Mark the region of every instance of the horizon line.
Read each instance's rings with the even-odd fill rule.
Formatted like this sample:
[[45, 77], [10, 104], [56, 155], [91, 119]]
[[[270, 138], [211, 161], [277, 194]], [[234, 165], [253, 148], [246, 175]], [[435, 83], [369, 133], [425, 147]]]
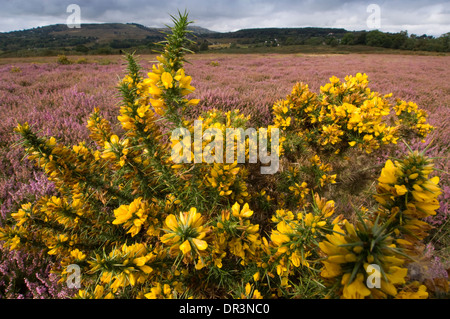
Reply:
[[[434, 36], [436, 35], [427, 34], [425, 33], [421, 35], [415, 33], [411, 33], [407, 30], [395, 31], [383, 31], [378, 29], [368, 30], [364, 29], [354, 30], [350, 30], [343, 27], [321, 26], [297, 26], [275, 27], [249, 27], [245, 28], [237, 29], [233, 31], [217, 31], [206, 28], [199, 25], [189, 26], [194, 27], [201, 28], [213, 33], [219, 33], [223, 34], [228, 33], [232, 33], [244, 30], [265, 29], [304, 29], [309, 28], [328, 29], [332, 29], [343, 30], [349, 32], [362, 32], [379, 31], [385, 33], [399, 33], [405, 31], [410, 35], [423, 36], [423, 35], [432, 36], [438, 38], [447, 34], [450, 33], [450, 31]], [[134, 22], [84, 22], [79, 25], [93, 25], [95, 24], [100, 25], [105, 24], [138, 25], [142, 26], [146, 28], [158, 30], [168, 29], [168, 26], [161, 27], [151, 26], [147, 26], [140, 23]], [[5, 33], [20, 32], [53, 26], [66, 25], [68, 24], [64, 23], [55, 23], [53, 24], [43, 25], [29, 28], [25, 29], [19, 29], [7, 31], [0, 31], [0, 33]]]

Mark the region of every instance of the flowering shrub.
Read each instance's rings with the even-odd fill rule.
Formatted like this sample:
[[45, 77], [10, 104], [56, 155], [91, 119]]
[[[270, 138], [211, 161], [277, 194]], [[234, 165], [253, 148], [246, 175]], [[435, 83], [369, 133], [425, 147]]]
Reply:
[[[346, 76], [344, 84], [336, 76], [330, 77], [330, 82], [320, 88], [321, 93], [318, 95], [309, 91], [308, 85], [301, 83], [294, 86], [292, 93], [284, 100], [277, 102], [274, 106], [275, 124], [283, 129], [288, 133], [301, 137], [305, 141], [325, 150], [332, 150], [338, 153], [349, 147], [356, 147], [367, 152], [371, 153], [382, 145], [393, 143], [397, 143], [396, 131], [400, 128], [387, 125], [387, 117], [391, 112], [391, 106], [388, 99], [392, 94], [382, 96], [378, 93], [370, 90], [366, 74], [359, 73], [355, 76]], [[427, 113], [419, 109], [416, 104], [399, 100], [393, 109], [399, 118], [396, 123], [416, 131], [421, 136], [425, 137], [434, 128], [426, 123]]]
[[[371, 153], [387, 144], [396, 142], [403, 130], [387, 125], [384, 118], [391, 114], [388, 98], [370, 90], [365, 76], [348, 77], [343, 84], [336, 78], [322, 88], [320, 96], [310, 92], [306, 85], [298, 84], [286, 101], [277, 102], [274, 107], [274, 127], [283, 128], [282, 147], [274, 150], [282, 159], [281, 171], [273, 175], [257, 174], [262, 163], [216, 162], [173, 163], [170, 152], [175, 145], [168, 135], [172, 129], [181, 127], [193, 132], [193, 120], [186, 115], [201, 101], [189, 97], [195, 89], [184, 68], [187, 39], [187, 15], [180, 15], [166, 41], [157, 62], [145, 78], [133, 55], [128, 55], [128, 73], [119, 84], [122, 101], [118, 118], [123, 132], [113, 132], [113, 126], [96, 108], [86, 123], [93, 143], [81, 142], [70, 147], [53, 138], [38, 136], [28, 123], [19, 124], [15, 129], [30, 160], [43, 170], [55, 188], [55, 194], [44, 194], [34, 201], [21, 205], [0, 229], [0, 241], [12, 250], [40, 251], [59, 258], [59, 265], [53, 268], [63, 283], [72, 279], [67, 266], [75, 264], [81, 268], [81, 288], [74, 297], [83, 298], [197, 298], [206, 297], [262, 298], [337, 297], [347, 298], [428, 297], [428, 292], [423, 284], [409, 280], [407, 265], [416, 254], [410, 246], [423, 241], [430, 226], [424, 219], [440, 207], [436, 199], [440, 192], [436, 177], [428, 178], [432, 171], [431, 160], [420, 153], [413, 153], [395, 163], [388, 161], [380, 177], [372, 209], [361, 208], [356, 222], [338, 212], [334, 201], [326, 199], [338, 185], [339, 173], [333, 173], [332, 158], [342, 167], [355, 146], [357, 152]], [[220, 133], [216, 138], [224, 140], [226, 128], [246, 128], [250, 119], [236, 111], [225, 112], [213, 110], [200, 116], [205, 124], [202, 132], [215, 127]], [[404, 118], [400, 109], [398, 124], [425, 138], [431, 128], [423, 120], [426, 115], [415, 107], [412, 117]], [[380, 286], [371, 286], [368, 280], [371, 274], [367, 266], [373, 264], [379, 267]], [[188, 143], [204, 151], [210, 145], [206, 142], [199, 145], [189, 139]]]

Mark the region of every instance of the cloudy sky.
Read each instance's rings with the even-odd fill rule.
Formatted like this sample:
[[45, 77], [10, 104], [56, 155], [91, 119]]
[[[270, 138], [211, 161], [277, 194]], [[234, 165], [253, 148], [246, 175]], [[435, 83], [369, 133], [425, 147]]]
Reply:
[[[450, 1], [416, 0], [393, 0], [389, 1], [375, 0], [362, 1], [344, 0], [278, 0], [274, 1], [262, 0], [98, 0], [0, 0], [0, 32], [19, 30], [52, 24], [65, 23], [72, 12], [67, 12], [68, 4], [77, 4], [80, 9], [81, 23], [133, 22], [152, 27], [161, 27], [170, 22], [169, 14], [176, 14], [177, 10], [183, 11], [187, 9], [195, 25], [222, 32], [231, 31], [246, 28], [271, 27], [337, 27], [349, 30], [369, 30], [375, 28], [387, 32], [397, 32], [405, 29], [410, 34], [439, 36], [450, 31]], [[379, 16], [380, 20], [373, 20]], [[379, 28], [375, 23], [379, 21]]]

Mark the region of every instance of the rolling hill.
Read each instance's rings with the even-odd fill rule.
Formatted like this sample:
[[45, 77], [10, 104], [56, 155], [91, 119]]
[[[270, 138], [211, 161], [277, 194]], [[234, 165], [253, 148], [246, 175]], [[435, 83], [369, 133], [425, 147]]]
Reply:
[[[60, 24], [41, 27], [25, 30], [0, 33], [0, 51], [5, 52], [11, 52], [23, 50], [46, 50], [69, 49], [81, 51], [96, 50], [103, 48], [120, 49], [143, 46], [151, 47], [154, 43], [164, 39], [164, 28], [151, 28], [135, 23], [106, 23], [102, 24], [82, 24], [80, 28], [69, 28], [64, 24]], [[194, 40], [200, 43], [205, 41], [209, 44], [218, 43], [235, 43], [246, 44], [263, 43], [267, 41], [275, 41], [280, 44], [287, 41], [296, 42], [313, 37], [323, 37], [330, 34], [334, 34], [342, 37], [347, 31], [343, 29], [317, 28], [281, 28], [245, 29], [233, 32], [220, 33], [196, 26], [190, 27]]]

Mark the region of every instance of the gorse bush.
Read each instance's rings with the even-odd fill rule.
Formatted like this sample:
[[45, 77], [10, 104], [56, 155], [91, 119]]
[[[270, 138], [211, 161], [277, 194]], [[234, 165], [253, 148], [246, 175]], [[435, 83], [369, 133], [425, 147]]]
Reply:
[[[118, 89], [122, 97], [119, 119], [123, 134], [114, 134], [111, 124], [95, 109], [87, 123], [93, 143], [82, 142], [72, 146], [65, 146], [52, 137], [41, 137], [26, 123], [18, 125], [16, 130], [29, 159], [42, 169], [55, 186], [58, 195], [42, 197], [21, 207], [0, 230], [0, 240], [10, 249], [43, 252], [60, 258], [53, 270], [63, 283], [72, 280], [68, 265], [80, 266], [81, 287], [74, 297], [83, 298], [309, 298], [333, 297], [352, 298], [427, 298], [426, 286], [408, 279], [408, 265], [418, 255], [431, 226], [423, 219], [436, 213], [439, 193], [438, 177], [430, 177], [434, 163], [422, 153], [413, 152], [401, 159], [387, 161], [381, 173], [369, 207], [355, 207], [356, 219], [339, 213], [336, 201], [330, 198], [340, 186], [333, 166], [351, 165], [350, 152], [371, 153], [388, 144], [395, 144], [402, 135], [418, 134], [423, 137], [433, 128], [426, 123], [426, 113], [413, 104], [401, 101], [392, 106], [389, 97], [370, 91], [366, 75], [348, 76], [345, 83], [332, 77], [318, 95], [309, 91], [305, 84], [297, 84], [286, 100], [274, 103], [274, 124], [254, 131], [260, 136], [272, 128], [281, 129], [280, 146], [276, 148], [274, 136], [269, 135], [270, 151], [280, 157], [280, 170], [275, 174], [260, 174], [264, 160], [250, 162], [250, 137], [244, 135], [246, 163], [238, 162], [236, 139], [226, 146], [234, 153], [234, 162], [229, 163], [210, 145], [212, 141], [225, 141], [227, 129], [247, 129], [249, 119], [237, 110], [226, 112], [212, 110], [201, 116], [203, 141], [187, 140], [190, 150], [208, 152], [221, 160], [174, 163], [171, 150], [178, 145], [169, 133], [180, 127], [194, 134], [194, 121], [187, 118], [188, 111], [200, 102], [188, 97], [195, 89], [183, 67], [189, 43], [187, 14], [179, 14], [166, 38], [158, 61], [145, 77], [133, 55], [126, 55], [128, 74], [120, 81]], [[220, 133], [206, 138], [211, 127]]]
[[299, 136], [302, 141], [325, 150], [332, 150], [337, 153], [349, 147], [356, 147], [369, 153], [383, 145], [397, 142], [398, 136], [394, 135], [400, 124], [405, 123], [404, 127], [415, 131], [420, 136], [425, 137], [433, 128], [426, 122], [427, 114], [413, 103], [398, 100], [393, 108], [397, 114], [396, 126], [389, 126], [385, 119], [391, 112], [392, 107], [388, 99], [392, 94], [382, 96], [377, 92], [373, 92], [368, 86], [367, 75], [359, 73], [354, 77], [348, 75], [343, 83], [336, 77], [330, 78], [330, 82], [320, 88], [320, 96], [309, 91], [308, 85], [301, 83], [296, 85], [287, 99], [276, 103], [274, 107], [275, 123], [286, 131], [289, 136], [293, 134]]
[[78, 59], [77, 59], [75, 63], [78, 64], [85, 64], [89, 63], [87, 59], [83, 57]]
[[58, 55], [57, 59], [57, 63], [61, 65], [68, 65], [73, 63], [72, 61], [68, 59], [66, 55]]

